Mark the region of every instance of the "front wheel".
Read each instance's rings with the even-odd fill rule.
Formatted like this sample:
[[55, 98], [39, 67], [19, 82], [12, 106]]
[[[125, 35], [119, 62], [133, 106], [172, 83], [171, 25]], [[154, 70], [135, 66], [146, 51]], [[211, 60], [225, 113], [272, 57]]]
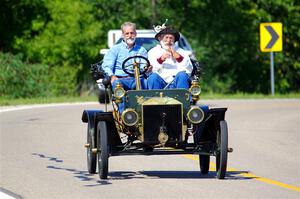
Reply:
[[227, 124], [225, 120], [221, 120], [223, 121], [220, 121], [220, 130], [218, 131], [217, 138], [217, 144], [218, 150], [217, 148], [216, 162], [217, 178], [220, 179], [224, 179], [225, 177], [227, 166], [228, 147], [228, 129]]
[[107, 179], [108, 173], [108, 159], [109, 153], [108, 140], [108, 136], [107, 125], [105, 121], [99, 121], [98, 124], [97, 128], [98, 142], [98, 170], [100, 179]]
[[96, 172], [96, 165], [97, 161], [96, 160], [97, 154], [92, 151], [96, 144], [95, 143], [95, 137], [94, 128], [88, 121], [87, 134], [87, 145], [88, 143], [87, 152], [87, 162], [88, 172], [91, 174], [95, 174]]

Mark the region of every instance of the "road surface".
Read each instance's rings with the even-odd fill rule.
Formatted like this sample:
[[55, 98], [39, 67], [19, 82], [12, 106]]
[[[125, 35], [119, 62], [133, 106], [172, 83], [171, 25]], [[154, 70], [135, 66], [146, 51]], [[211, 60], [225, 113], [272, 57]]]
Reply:
[[229, 154], [227, 175], [225, 180], [217, 180], [214, 168], [215, 158], [211, 158], [212, 171], [207, 175], [200, 175], [197, 156], [189, 155], [145, 156], [126, 156], [110, 157], [109, 162], [109, 180], [100, 180], [98, 174], [92, 175], [88, 174], [86, 164], [86, 152], [84, 146], [86, 138], [86, 124], [81, 123], [81, 114], [84, 109], [104, 108], [97, 103], [77, 104], [59, 104], [47, 106], [43, 105], [19, 107], [0, 107], [1, 147], [0, 172], [0, 192], [8, 194], [15, 198], [41, 199], [92, 198], [141, 198], [145, 199], [162, 198], [257, 198], [300, 198], [300, 99], [292, 99], [288, 100], [219, 100], [203, 101], [211, 106], [228, 106], [226, 117], [229, 129], [229, 146], [233, 148], [234, 152]]

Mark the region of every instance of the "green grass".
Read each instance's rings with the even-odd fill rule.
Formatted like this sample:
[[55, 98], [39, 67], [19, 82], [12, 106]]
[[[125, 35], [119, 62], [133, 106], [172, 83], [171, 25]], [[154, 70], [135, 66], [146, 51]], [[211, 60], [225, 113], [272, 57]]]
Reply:
[[278, 94], [276, 94], [273, 96], [269, 94], [270, 95], [255, 93], [244, 93], [226, 94], [207, 93], [203, 94], [201, 94], [201, 99], [288, 99], [295, 98], [300, 99], [300, 93]]
[[[75, 96], [70, 97], [66, 96], [59, 97], [43, 98], [37, 98], [17, 99], [11, 99], [0, 97], [0, 106], [18, 105], [31, 104], [43, 104], [54, 103], [75, 102], [97, 102], [98, 100], [96, 96], [92, 95], [93, 96], [86, 96], [78, 97], [80, 96], [74, 97]], [[288, 99], [295, 98], [300, 99], [300, 93], [280, 94], [275, 94], [274, 96], [261, 94], [249, 94], [245, 93], [227, 94], [206, 93], [202, 93], [200, 99], [204, 100], [217, 99]]]
[[44, 104], [55, 103], [74, 102], [97, 102], [97, 100], [98, 100], [96, 96], [86, 96], [82, 97], [76, 96], [78, 97], [71, 96], [73, 97], [65, 96], [63, 96], [59, 97], [41, 98], [35, 98], [17, 99], [0, 98], [0, 106], [16, 105], [33, 104]]

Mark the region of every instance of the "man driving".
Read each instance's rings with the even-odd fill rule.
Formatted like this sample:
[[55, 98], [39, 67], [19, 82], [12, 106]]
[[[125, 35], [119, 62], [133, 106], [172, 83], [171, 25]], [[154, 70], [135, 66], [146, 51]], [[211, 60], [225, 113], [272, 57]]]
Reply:
[[148, 89], [162, 89], [166, 87], [169, 88], [183, 88], [188, 89], [190, 85], [190, 81], [189, 76], [193, 69], [191, 61], [188, 54], [184, 50], [178, 46], [175, 42], [179, 40], [180, 34], [175, 30], [169, 27], [165, 27], [156, 34], [155, 38], [161, 43], [151, 49], [148, 53], [148, 57], [150, 62], [153, 67], [153, 73], [149, 76], [147, 80], [148, 84]]
[[[135, 81], [134, 77], [130, 77], [123, 71], [122, 66], [123, 62], [129, 57], [139, 55], [147, 58], [147, 51], [144, 47], [140, 46], [135, 43], [136, 34], [136, 24], [129, 22], [124, 22], [121, 26], [123, 41], [120, 43], [113, 46], [105, 55], [103, 59], [102, 67], [108, 76], [110, 76], [113, 89], [114, 89], [117, 83], [120, 82], [125, 90], [130, 90], [135, 88]], [[141, 86], [143, 89], [147, 87], [145, 81], [141, 77]]]

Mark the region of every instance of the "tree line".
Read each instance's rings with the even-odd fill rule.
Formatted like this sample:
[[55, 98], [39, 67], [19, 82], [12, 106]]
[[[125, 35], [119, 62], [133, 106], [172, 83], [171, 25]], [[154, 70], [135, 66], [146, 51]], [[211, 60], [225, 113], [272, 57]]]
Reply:
[[62, 1], [44, 0], [1, 0], [0, 15], [0, 67], [1, 71], [0, 78], [0, 95], [6, 97], [26, 97], [72, 95], [78, 95], [86, 91], [93, 82], [90, 77], [89, 70], [89, 65], [102, 59], [99, 50], [107, 47], [107, 32], [111, 29], [119, 29], [121, 24], [126, 21], [131, 21], [137, 24], [138, 29], [150, 29], [168, 19], [168, 24], [181, 32], [187, 37], [196, 53], [197, 59], [202, 63], [203, 71], [200, 82], [204, 92], [211, 92], [232, 93], [236, 92], [253, 93], [270, 93], [270, 62], [269, 53], [262, 53], [259, 49], [259, 24], [263, 22], [281, 22], [283, 26], [283, 52], [275, 52], [275, 88], [278, 93], [300, 92], [300, 30], [300, 2], [295, 0], [257, 0], [253, 1], [243, 0], [117, 0], [110, 1], [102, 0], [66, 0]]

